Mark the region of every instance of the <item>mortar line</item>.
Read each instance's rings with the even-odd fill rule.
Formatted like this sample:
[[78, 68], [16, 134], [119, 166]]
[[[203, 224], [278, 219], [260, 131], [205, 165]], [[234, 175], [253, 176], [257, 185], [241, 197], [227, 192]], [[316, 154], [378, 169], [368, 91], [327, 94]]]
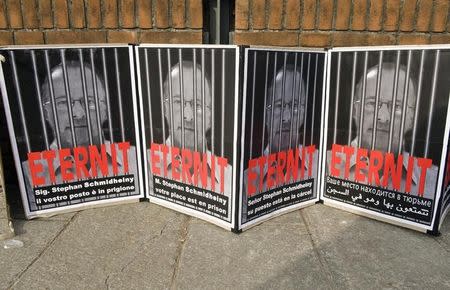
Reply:
[[176, 289], [176, 280], [178, 276], [179, 268], [181, 263], [181, 259], [184, 249], [187, 238], [187, 236], [189, 232], [189, 228], [190, 222], [192, 218], [188, 215], [183, 222], [180, 231], [181, 236], [180, 239], [181, 242], [177, 248], [177, 252], [175, 260], [175, 263], [170, 283], [170, 289]]
[[439, 246], [440, 247], [443, 249], [444, 249], [445, 252], [450, 253], [450, 250], [448, 248], [449, 245], [443, 241], [438, 237], [433, 237], [433, 239]]
[[333, 276], [329, 268], [328, 263], [324, 257], [321, 254], [315, 241], [313, 237], [308, 223], [304, 215], [302, 210], [299, 211], [300, 216], [304, 223], [309, 237], [312, 245], [314, 254], [316, 255], [319, 261], [321, 267], [325, 273], [328, 278], [328, 281], [327, 281], [330, 286], [332, 286], [331, 281], [333, 281]]
[[53, 245], [56, 240], [67, 228], [78, 215], [79, 213], [78, 211], [63, 227], [47, 245], [43, 249], [38, 255], [38, 256], [34, 258], [31, 262], [23, 271], [18, 274], [16, 278], [14, 278], [8, 286], [7, 289], [11, 289], [19, 282], [23, 275], [27, 272], [29, 268], [34, 265], [34, 264], [49, 248]]

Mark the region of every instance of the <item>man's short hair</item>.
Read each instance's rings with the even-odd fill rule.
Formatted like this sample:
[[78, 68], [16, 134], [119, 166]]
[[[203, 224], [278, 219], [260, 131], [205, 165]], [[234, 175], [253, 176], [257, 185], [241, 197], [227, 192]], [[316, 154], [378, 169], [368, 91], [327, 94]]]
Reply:
[[[80, 61], [74, 60], [70, 60], [66, 62], [66, 73], [68, 68], [80, 68], [80, 79], [83, 83], [81, 76], [81, 68], [84, 67], [85, 73], [85, 78], [87, 83], [86, 69], [90, 70], [92, 74], [92, 69], [91, 65], [85, 62], [81, 63]], [[48, 74], [46, 74], [44, 80], [41, 84], [41, 89], [42, 103], [50, 102], [50, 90], [49, 83]], [[59, 63], [50, 69], [50, 74], [52, 78], [52, 83], [54, 82], [54, 78], [53, 74], [60, 69], [63, 74], [63, 63]], [[97, 83], [97, 87], [101, 86], [105, 89], [105, 83], [101, 75], [95, 67], [96, 71], [95, 72]], [[99, 94], [98, 97], [105, 97], [105, 95]], [[69, 78], [67, 85], [70, 87], [70, 80]], [[91, 79], [94, 81], [94, 78]], [[86, 86], [88, 85], [86, 82]]]

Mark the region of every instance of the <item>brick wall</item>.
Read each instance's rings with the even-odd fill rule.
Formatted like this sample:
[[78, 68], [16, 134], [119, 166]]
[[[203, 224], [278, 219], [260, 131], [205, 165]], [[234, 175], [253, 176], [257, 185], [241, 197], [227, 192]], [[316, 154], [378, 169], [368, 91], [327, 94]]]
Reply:
[[[235, 0], [235, 21], [234, 44], [248, 44], [290, 46], [339, 46], [362, 45], [403, 44], [450, 43], [449, 0]], [[0, 0], [0, 45], [15, 44], [120, 42], [125, 43], [202, 43], [203, 18], [202, 0], [13, 0]]]
[[291, 46], [315, 46], [319, 47], [338, 46], [373, 45], [414, 44], [450, 43], [449, 0], [279, 0], [236, 0], [234, 43], [241, 44]]
[[15, 44], [98, 43], [98, 42], [131, 43], [202, 43], [203, 16], [201, 0], [50, 0], [0, 0], [0, 45]]

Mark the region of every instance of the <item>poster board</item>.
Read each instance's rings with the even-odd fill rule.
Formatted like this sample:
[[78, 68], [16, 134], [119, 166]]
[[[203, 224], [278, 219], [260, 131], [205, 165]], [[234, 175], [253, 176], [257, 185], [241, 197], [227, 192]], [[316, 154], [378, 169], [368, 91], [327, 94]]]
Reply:
[[245, 49], [242, 132], [240, 141], [241, 151], [241, 168], [239, 210], [239, 226], [242, 230], [275, 216], [315, 203], [319, 200], [319, 179], [321, 130], [326, 69], [326, 51], [317, 49], [273, 48], [251, 47]]
[[23, 203], [27, 218], [51, 215], [58, 212], [73, 211], [82, 208], [136, 200], [143, 196], [142, 183], [140, 171], [140, 137], [138, 132], [137, 103], [135, 88], [134, 61], [132, 46], [126, 45], [78, 45], [62, 46], [14, 46], [2, 48], [0, 52], [6, 60], [2, 62], [0, 83]]
[[142, 134], [145, 153], [144, 157], [145, 187], [151, 202], [203, 219], [230, 230], [235, 227], [236, 182], [239, 84], [239, 50], [238, 46], [222, 45], [140, 45], [135, 48], [138, 71], [138, 83], [141, 105]]
[[380, 47], [337, 48], [329, 50], [328, 76], [326, 107], [326, 117], [324, 129], [323, 174], [321, 196], [326, 204], [385, 221], [421, 231], [435, 231], [441, 214], [438, 210], [441, 200], [449, 134], [449, 104], [450, 76], [448, 64], [450, 60], [450, 46], [402, 46]]

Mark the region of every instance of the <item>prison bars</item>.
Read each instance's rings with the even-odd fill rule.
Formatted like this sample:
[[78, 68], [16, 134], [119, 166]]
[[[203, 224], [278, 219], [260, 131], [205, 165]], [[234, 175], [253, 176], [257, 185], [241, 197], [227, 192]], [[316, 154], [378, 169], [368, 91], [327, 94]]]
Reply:
[[[375, 109], [372, 122], [373, 129], [371, 139], [370, 149], [374, 150], [377, 142], [376, 138], [378, 122], [380, 102], [381, 95], [380, 94], [382, 84], [392, 81], [393, 86], [390, 109], [389, 132], [389, 137], [387, 151], [390, 152], [393, 150], [395, 128], [399, 126], [400, 128], [398, 148], [395, 148], [398, 152], [407, 151], [414, 156], [416, 153], [418, 128], [419, 126], [419, 108], [423, 91], [425, 58], [427, 54], [427, 50], [406, 50], [407, 58], [403, 84], [399, 84], [400, 70], [403, 70], [400, 65], [401, 59], [401, 51], [397, 49], [395, 56], [395, 64], [394, 79], [390, 80], [382, 79], [383, 64], [385, 63], [383, 59], [385, 51], [375, 51], [374, 54], [378, 53], [376, 86], [375, 89]], [[364, 113], [367, 93], [367, 79], [369, 56], [369, 51], [363, 51], [364, 58], [363, 67], [363, 72], [359, 82], [363, 88], [358, 93], [359, 100], [355, 100], [355, 94], [356, 70], [358, 59], [358, 52], [353, 52], [350, 109], [350, 116], [347, 129], [348, 135], [347, 144], [351, 144], [352, 123], [353, 115], [353, 108], [355, 101], [360, 103], [359, 112], [358, 129], [356, 138], [358, 147], [361, 147], [363, 131]], [[430, 140], [435, 107], [437, 86], [440, 61], [440, 50], [436, 50], [433, 65], [433, 71], [431, 79], [430, 98], [429, 104], [427, 109], [426, 124], [426, 134], [423, 157], [429, 158], [430, 153]], [[339, 96], [341, 88], [340, 84], [341, 78], [340, 74], [341, 70], [340, 60], [342, 52], [337, 52], [337, 62], [336, 70], [334, 70], [336, 81], [334, 96], [334, 100], [333, 137], [333, 142], [336, 143], [338, 108], [341, 102]], [[418, 73], [417, 88], [409, 87], [414, 83], [411, 76], [412, 56], [413, 52], [420, 52], [420, 63], [418, 69]], [[412, 110], [413, 118], [411, 143], [409, 148], [404, 148], [404, 141], [406, 130], [405, 126], [408, 110]], [[402, 104], [401, 116], [399, 124], [395, 124], [395, 111], [400, 85], [403, 85]], [[408, 100], [410, 93], [416, 96], [413, 107], [408, 106]], [[409, 91], [414, 88], [414, 92]]]
[[[310, 93], [312, 95], [312, 109], [311, 114], [313, 119], [315, 116], [317, 80], [319, 60], [319, 54], [307, 54], [299, 52], [284, 52], [282, 66], [278, 68], [278, 51], [270, 53], [267, 51], [265, 55], [265, 62], [260, 65], [257, 64], [257, 50], [250, 50], [248, 56], [249, 61], [248, 68], [253, 67], [252, 73], [248, 74], [247, 79], [247, 89], [250, 108], [249, 135], [245, 142], [249, 142], [250, 150], [249, 158], [253, 157], [254, 134], [256, 134], [254, 125], [255, 119], [261, 116], [255, 113], [257, 104], [255, 99], [256, 79], [257, 66], [265, 68], [262, 75], [264, 76], [264, 110], [262, 114], [263, 122], [261, 148], [260, 152], [261, 156], [272, 153], [272, 148], [275, 146], [279, 151], [282, 145], [288, 145], [289, 149], [292, 149], [292, 141], [296, 141], [294, 146], [298, 147], [301, 141], [303, 147], [307, 144], [306, 135], [306, 131], [311, 132], [310, 142], [313, 143], [314, 129], [314, 121], [310, 122], [310, 129], [307, 123], [307, 117], [308, 109], [303, 109], [311, 100], [307, 100]], [[292, 102], [289, 111], [289, 144], [282, 144], [282, 132], [284, 128], [282, 122], [288, 121], [284, 119], [286, 103]], [[279, 116], [275, 116], [275, 100], [279, 91], [281, 91], [281, 108]], [[304, 56], [307, 55], [306, 76], [306, 90], [304, 87], [303, 72]], [[293, 71], [286, 72], [287, 64], [291, 65], [294, 58]], [[267, 148], [265, 147], [266, 127], [266, 123], [271, 125], [267, 128], [268, 134]], [[291, 91], [287, 92], [286, 83], [292, 81]], [[303, 140], [299, 140], [300, 130], [303, 123]], [[278, 128], [274, 128], [274, 123], [275, 117], [279, 118]], [[270, 60], [273, 60], [273, 71], [269, 66]], [[299, 108], [294, 115], [294, 109], [296, 103]], [[271, 69], [271, 81], [267, 78]], [[298, 65], [298, 59], [300, 55], [301, 63], [302, 64]], [[312, 82], [313, 92], [310, 88], [310, 82]], [[273, 137], [278, 137], [275, 144]], [[311, 69], [315, 76], [311, 77]], [[266, 122], [266, 114], [269, 119]]]
[[[84, 112], [90, 146], [91, 145], [104, 142], [102, 131], [99, 90], [98, 85], [101, 82], [99, 78], [100, 74], [96, 70], [95, 57], [94, 55], [97, 49], [92, 48], [86, 49], [77, 48], [71, 49], [62, 48], [58, 49], [42, 49], [30, 50], [30, 57], [32, 68], [32, 74], [39, 112], [39, 119], [42, 129], [45, 147], [46, 150], [52, 149], [50, 137], [46, 125], [46, 118], [49, 117], [54, 126], [54, 141], [58, 150], [63, 147], [61, 136], [59, 121], [61, 112], [58, 111], [57, 104], [57, 98], [64, 98], [67, 104], [67, 111], [69, 123], [71, 147], [76, 147], [78, 144], [76, 130], [76, 126], [81, 125], [74, 122], [75, 118], [73, 108], [74, 103], [79, 102], [84, 105]], [[9, 52], [15, 91], [19, 108], [19, 115], [25, 141], [25, 146], [28, 152], [32, 151], [28, 127], [30, 120], [24, 119], [28, 110], [24, 108], [23, 100], [24, 100], [21, 90], [23, 80], [20, 80], [16, 61], [16, 51], [10, 50]], [[112, 126], [112, 118], [105, 49], [101, 48], [101, 65], [103, 69], [104, 84], [106, 107], [108, 116], [109, 136], [110, 141], [114, 142]], [[120, 123], [121, 140], [125, 141], [125, 128], [123, 119], [122, 96], [121, 98], [122, 90], [119, 82], [121, 78], [120, 73], [118, 57], [118, 49], [114, 48], [117, 88]], [[97, 119], [98, 136], [93, 136], [91, 113], [89, 107], [88, 90], [86, 77], [86, 68], [90, 68], [95, 107], [95, 115]], [[79, 68], [82, 99], [74, 101], [71, 95], [72, 72], [68, 69], [76, 69], [71, 66], [75, 63], [79, 63]], [[64, 96], [55, 96], [55, 86], [54, 88], [55, 77], [53, 74], [55, 68], [60, 68], [62, 73], [62, 87], [64, 92]], [[39, 78], [39, 71], [38, 60], [40, 56], [42, 58], [45, 81]], [[51, 67], [50, 52], [55, 53], [54, 56], [58, 56], [61, 62], [56, 66]], [[43, 96], [42, 90], [45, 85], [48, 89], [48, 96]], [[69, 62], [67, 59], [68, 50], [71, 50], [73, 57]], [[89, 60], [85, 63], [84, 53], [89, 54]], [[43, 115], [45, 109], [47, 112], [48, 116]], [[66, 204], [71, 204], [74, 202], [63, 202]], [[48, 104], [51, 108], [44, 108]], [[43, 207], [38, 205], [38, 210]], [[52, 207], [49, 205], [44, 208]]]
[[[227, 49], [216, 48], [209, 50], [202, 48], [143, 48], [144, 60], [144, 67], [146, 82], [146, 97], [148, 101], [149, 118], [151, 130], [150, 134], [153, 142], [154, 140], [152, 110], [158, 101], [152, 95], [152, 90], [158, 88], [160, 99], [161, 116], [160, 120], [163, 133], [163, 144], [170, 137], [170, 143], [174, 144], [174, 137], [177, 133], [173, 108], [174, 81], [178, 81], [180, 98], [181, 132], [181, 148], [186, 148], [186, 130], [190, 116], [186, 116], [187, 93], [192, 94], [190, 102], [192, 113], [193, 128], [188, 128], [193, 130], [194, 144], [192, 150], [206, 152], [208, 143], [206, 137], [209, 125], [211, 130], [211, 150], [214, 154], [223, 156], [225, 152], [225, 145], [226, 93], [226, 69], [228, 65], [226, 61]], [[150, 70], [151, 60], [156, 58], [158, 85], [153, 88]], [[219, 108], [220, 132], [216, 132], [216, 108], [218, 102]], [[185, 73], [192, 73], [192, 83], [186, 83]], [[169, 121], [169, 131], [164, 127], [165, 120]], [[206, 120], [208, 110], [211, 110], [211, 119]], [[170, 109], [169, 113], [164, 110], [167, 101]], [[187, 69], [188, 62], [192, 62], [192, 71]], [[220, 140], [219, 148], [215, 148], [216, 140]], [[221, 72], [218, 76], [216, 70], [217, 66]], [[214, 97], [217, 89], [220, 97]], [[173, 73], [176, 68], [178, 72], [178, 77]], [[210, 52], [210, 58], [207, 60], [207, 52]], [[162, 60], [166, 56], [167, 64]], [[192, 54], [192, 58], [188, 58], [188, 54]], [[176, 61], [172, 58], [177, 54]], [[209, 77], [206, 73], [210, 73], [211, 81]], [[211, 107], [206, 104], [210, 101]], [[206, 66], [211, 65], [209, 70]]]

